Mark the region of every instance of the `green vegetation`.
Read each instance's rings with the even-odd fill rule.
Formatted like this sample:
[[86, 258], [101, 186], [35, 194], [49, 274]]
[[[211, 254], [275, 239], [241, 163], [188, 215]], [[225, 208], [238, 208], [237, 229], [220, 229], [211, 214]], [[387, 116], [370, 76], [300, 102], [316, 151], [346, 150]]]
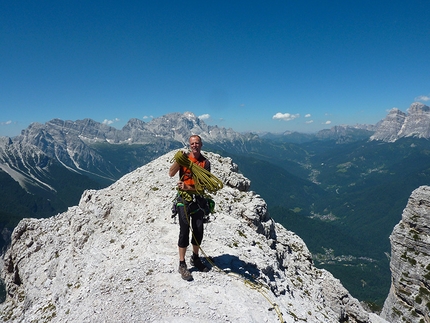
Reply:
[[130, 172], [141, 166], [146, 164], [169, 151], [177, 149], [182, 147], [181, 143], [175, 142], [170, 143], [160, 139], [159, 142], [144, 145], [140, 144], [135, 144], [131, 145], [125, 144], [112, 144], [104, 142], [95, 143], [90, 147], [102, 156], [106, 166], [107, 165], [112, 165], [109, 167], [104, 167], [110, 170], [110, 174], [107, 173], [106, 175], [118, 180], [121, 176]]
[[[0, 170], [0, 231], [5, 230], [11, 232], [22, 218], [45, 218], [67, 210], [68, 207], [77, 204], [84, 190], [88, 188], [99, 189], [102, 185], [87, 177], [68, 170], [54, 161], [49, 164], [49, 175], [42, 179], [45, 183], [51, 187], [55, 187], [56, 192], [51, 189], [28, 185], [29, 192], [25, 191], [22, 187], [7, 174]], [[0, 249], [3, 249], [8, 242], [4, 240], [2, 235], [0, 238]]]
[[[406, 138], [393, 143], [371, 142], [365, 140], [339, 145], [331, 141], [318, 141], [305, 143], [300, 145], [284, 144], [280, 146], [270, 143], [264, 149], [264, 154], [257, 154], [255, 150], [249, 149], [250, 153], [244, 153], [239, 156], [237, 152], [225, 153], [234, 159], [242, 173], [251, 180], [251, 188], [263, 197], [268, 204], [270, 215], [288, 229], [295, 232], [303, 239], [314, 256], [325, 253], [324, 249], [333, 249], [336, 256], [350, 256], [355, 258], [353, 263], [336, 262], [326, 263], [315, 262], [317, 266], [330, 270], [354, 296], [377, 307], [381, 306], [388, 293], [390, 282], [389, 262], [387, 256], [390, 252], [389, 236], [396, 224], [400, 221], [403, 210], [412, 191], [422, 185], [428, 185], [430, 181], [430, 141], [424, 139]], [[406, 259], [412, 264], [415, 262], [413, 254]]]
[[[430, 181], [430, 140], [405, 138], [392, 143], [375, 142], [365, 139], [339, 145], [335, 141], [323, 140], [301, 143], [290, 143], [280, 140], [254, 139], [242, 142], [227, 142], [216, 144], [205, 143], [205, 149], [231, 157], [243, 174], [251, 180], [251, 189], [263, 197], [268, 205], [270, 215], [289, 230], [296, 232], [305, 242], [312, 253], [317, 266], [331, 271], [356, 298], [380, 307], [388, 292], [390, 281], [389, 265], [387, 256], [390, 252], [389, 235], [401, 218], [402, 212], [412, 191], [421, 185], [428, 185]], [[11, 232], [21, 218], [28, 217], [43, 218], [66, 210], [68, 206], [76, 205], [85, 189], [105, 187], [125, 174], [167, 152], [182, 147], [180, 143], [160, 140], [156, 143], [145, 145], [117, 145], [105, 143], [96, 143], [90, 147], [102, 157], [98, 165], [84, 160], [79, 161], [89, 166], [88, 170], [98, 174], [84, 176], [68, 170], [54, 160], [43, 160], [43, 168], [46, 174], [42, 181], [55, 188], [56, 192], [32, 186], [30, 194], [4, 172], [0, 170], [0, 229]], [[413, 263], [415, 258], [411, 253], [406, 260]], [[430, 276], [430, 263], [427, 267], [426, 279]], [[418, 234], [412, 233], [413, 239], [420, 239]], [[7, 241], [0, 241], [0, 247], [4, 247]], [[236, 247], [239, 241], [233, 241], [231, 246]], [[334, 250], [328, 258], [327, 250]], [[159, 190], [155, 185], [152, 190]]]
[[[181, 147], [180, 143], [175, 142], [169, 143], [164, 142], [155, 144], [141, 145], [95, 143], [90, 147], [103, 158], [97, 161], [84, 160], [84, 156], [77, 162], [84, 166], [88, 172], [77, 173], [66, 168], [57, 161], [46, 156], [36, 165], [31, 165], [36, 169], [43, 169], [43, 171], [37, 174], [38, 178], [48, 185], [44, 186], [27, 185], [28, 192], [7, 174], [0, 169], [0, 231], [11, 233], [13, 229], [22, 218], [45, 218], [66, 211], [69, 206], [77, 205], [82, 194], [87, 189], [100, 189], [109, 185], [127, 173], [147, 163], [166, 152]], [[0, 235], [0, 250], [5, 248], [9, 241], [2, 239], [4, 235]]]
[[244, 231], [238, 230], [237, 231], [239, 235], [240, 236], [246, 239], [248, 237], [242, 232]]

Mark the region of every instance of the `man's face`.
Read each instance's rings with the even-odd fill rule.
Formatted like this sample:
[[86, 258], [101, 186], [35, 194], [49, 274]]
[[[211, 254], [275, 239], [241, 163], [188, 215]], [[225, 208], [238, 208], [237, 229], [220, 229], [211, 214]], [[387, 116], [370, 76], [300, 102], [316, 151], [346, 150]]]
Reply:
[[201, 141], [200, 141], [199, 137], [191, 137], [189, 140], [190, 147], [192, 152], [200, 152], [202, 145]]

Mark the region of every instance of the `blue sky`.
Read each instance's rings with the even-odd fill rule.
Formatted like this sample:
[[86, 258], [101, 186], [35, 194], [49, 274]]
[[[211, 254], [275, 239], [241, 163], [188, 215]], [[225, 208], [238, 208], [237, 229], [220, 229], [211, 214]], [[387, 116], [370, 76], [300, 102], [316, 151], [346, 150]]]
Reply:
[[293, 1], [226, 1], [222, 0], [188, 1], [95, 1], [17, 1], [1, 1], [0, 11], [0, 136], [16, 136], [32, 122], [44, 123], [52, 119], [75, 120], [89, 118], [120, 128], [132, 117], [147, 121], [168, 113], [190, 111], [204, 119], [207, 124], [230, 128], [239, 131], [288, 131], [312, 132], [342, 124], [374, 124], [385, 117], [389, 109], [396, 107], [404, 111], [415, 101], [426, 103], [430, 98], [430, 1], [371, 0]]

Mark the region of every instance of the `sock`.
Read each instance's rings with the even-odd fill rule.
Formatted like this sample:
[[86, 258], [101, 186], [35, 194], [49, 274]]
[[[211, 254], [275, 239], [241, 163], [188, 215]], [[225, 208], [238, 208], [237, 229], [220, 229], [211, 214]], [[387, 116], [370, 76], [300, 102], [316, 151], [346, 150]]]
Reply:
[[182, 264], [182, 266], [186, 265], [186, 263], [184, 259], [183, 261], [180, 261], [179, 263], [181, 267]]

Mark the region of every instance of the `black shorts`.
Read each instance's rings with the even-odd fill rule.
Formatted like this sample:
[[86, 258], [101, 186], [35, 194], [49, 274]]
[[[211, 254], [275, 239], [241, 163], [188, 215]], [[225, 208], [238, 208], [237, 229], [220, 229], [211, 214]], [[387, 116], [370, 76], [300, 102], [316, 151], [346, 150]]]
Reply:
[[178, 243], [178, 247], [185, 248], [189, 245], [190, 239], [190, 225], [191, 223], [192, 232], [191, 243], [194, 245], [200, 245], [202, 241], [203, 237], [204, 229], [204, 222], [205, 208], [207, 208], [207, 202], [205, 198], [197, 196], [190, 202], [185, 201], [182, 197], [178, 197], [178, 205], [177, 209], [180, 228]]

